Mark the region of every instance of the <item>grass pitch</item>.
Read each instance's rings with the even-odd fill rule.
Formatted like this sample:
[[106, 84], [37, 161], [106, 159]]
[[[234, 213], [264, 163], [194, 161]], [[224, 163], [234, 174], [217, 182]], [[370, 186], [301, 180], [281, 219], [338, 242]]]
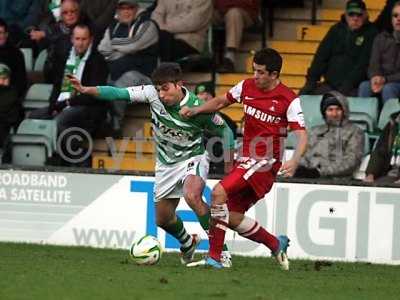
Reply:
[[164, 254], [159, 264], [155, 266], [136, 266], [128, 259], [128, 251], [98, 249], [75, 247], [62, 247], [5, 243], [0, 243], [0, 299], [54, 299], [58, 300], [69, 299], [175, 299], [193, 300], [198, 299], [252, 299], [256, 300], [315, 299], [400, 299], [400, 266], [373, 265], [364, 263], [347, 263], [303, 261], [291, 261], [291, 271], [285, 272], [280, 270], [274, 260], [267, 258], [234, 257], [234, 268], [225, 270], [217, 270], [200, 268], [191, 269], [181, 266], [177, 254]]

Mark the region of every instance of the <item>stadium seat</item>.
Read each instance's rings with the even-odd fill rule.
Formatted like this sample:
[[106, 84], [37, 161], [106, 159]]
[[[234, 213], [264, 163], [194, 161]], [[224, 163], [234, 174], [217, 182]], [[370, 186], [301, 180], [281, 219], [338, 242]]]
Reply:
[[385, 102], [379, 117], [378, 127], [379, 129], [383, 129], [386, 125], [388, 121], [389, 122], [391, 114], [400, 111], [400, 103], [399, 99], [395, 98], [397, 99], [389, 99], [389, 100]]
[[24, 57], [26, 71], [29, 72], [33, 70], [33, 53], [31, 48], [20, 48]]
[[363, 127], [368, 126], [368, 131], [373, 132], [377, 125], [379, 105], [377, 98], [373, 97], [364, 98], [360, 97], [348, 97], [349, 106], [350, 114], [350, 119], [355, 123], [364, 124]]
[[31, 110], [45, 107], [49, 105], [49, 99], [51, 95], [53, 89], [53, 85], [51, 84], [38, 83], [31, 85], [25, 97], [25, 99], [22, 104], [25, 110]]
[[45, 62], [47, 58], [48, 54], [47, 50], [45, 49], [41, 51], [35, 60], [33, 70], [38, 72], [42, 72], [44, 69]]
[[47, 159], [51, 157], [56, 150], [57, 145], [57, 126], [55, 120], [43, 120], [25, 119], [19, 126], [16, 134], [11, 135], [10, 141], [12, 160], [12, 164], [27, 166], [42, 166], [46, 164]]
[[311, 128], [315, 126], [324, 124], [324, 121], [320, 111], [320, 104], [322, 97], [321, 95], [301, 95], [300, 97], [301, 105], [304, 115], [306, 126], [307, 128]]

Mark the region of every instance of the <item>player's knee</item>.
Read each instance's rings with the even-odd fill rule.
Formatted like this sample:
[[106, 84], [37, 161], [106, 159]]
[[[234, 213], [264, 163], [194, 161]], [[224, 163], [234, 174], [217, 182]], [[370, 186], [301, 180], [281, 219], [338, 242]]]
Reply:
[[189, 205], [192, 204], [194, 205], [195, 204], [200, 202], [201, 200], [201, 194], [198, 193], [193, 191], [191, 191], [184, 194], [184, 199], [185, 197], [186, 201]]
[[213, 203], [217, 204], [226, 203], [226, 199], [227, 199], [226, 193], [222, 185], [218, 184], [213, 188], [212, 193], [212, 199]]

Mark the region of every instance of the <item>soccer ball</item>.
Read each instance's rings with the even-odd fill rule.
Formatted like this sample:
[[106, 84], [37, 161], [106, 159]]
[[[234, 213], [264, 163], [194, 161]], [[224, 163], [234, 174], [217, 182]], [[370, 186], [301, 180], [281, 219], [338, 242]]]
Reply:
[[156, 237], [150, 235], [146, 235], [137, 241], [133, 243], [130, 249], [130, 255], [136, 264], [141, 265], [153, 265], [159, 262], [162, 255], [162, 248], [160, 243]]

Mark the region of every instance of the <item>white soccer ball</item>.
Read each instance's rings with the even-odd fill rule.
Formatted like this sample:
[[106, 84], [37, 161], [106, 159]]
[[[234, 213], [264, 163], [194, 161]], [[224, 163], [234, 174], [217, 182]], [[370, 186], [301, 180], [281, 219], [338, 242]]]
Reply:
[[160, 243], [156, 237], [150, 235], [146, 235], [141, 238], [137, 241], [133, 243], [130, 249], [130, 255], [136, 264], [141, 265], [153, 265], [159, 262], [162, 255], [162, 248]]

